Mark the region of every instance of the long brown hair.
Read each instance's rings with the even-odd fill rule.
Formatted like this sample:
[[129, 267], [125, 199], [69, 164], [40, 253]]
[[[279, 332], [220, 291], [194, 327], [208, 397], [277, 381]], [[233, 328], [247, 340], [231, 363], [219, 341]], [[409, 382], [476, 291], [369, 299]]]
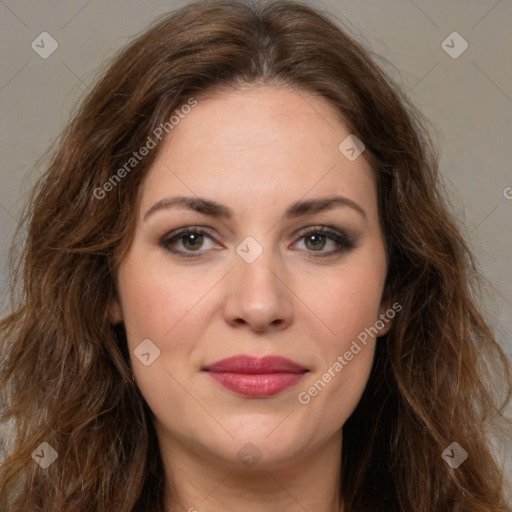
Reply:
[[[2, 421], [14, 423], [12, 437], [4, 442], [4, 459], [0, 469], [0, 509], [12, 511], [134, 511], [163, 510], [163, 466], [148, 406], [132, 380], [124, 327], [110, 323], [108, 310], [116, 291], [116, 269], [133, 235], [141, 182], [159, 151], [160, 144], [124, 173], [117, 172], [181, 106], [217, 87], [280, 83], [327, 98], [352, 132], [363, 142], [377, 180], [380, 215], [390, 264], [385, 293], [403, 306], [389, 333], [379, 340], [369, 381], [359, 405], [343, 427], [342, 473], [341, 490], [347, 512], [381, 511], [448, 512], [462, 511], [497, 512], [506, 510], [501, 469], [493, 454], [487, 432], [500, 417], [511, 387], [510, 364], [485, 321], [480, 304], [479, 272], [457, 225], [448, 210], [438, 175], [438, 157], [424, 118], [364, 48], [327, 16], [299, 3], [281, 1], [250, 6], [236, 1], [194, 2], [158, 21], [117, 55], [80, 106], [59, 141], [28, 202], [24, 218], [27, 230], [17, 266], [13, 271], [13, 311], [1, 322], [2, 356], [0, 381]], [[468, 452], [468, 458], [455, 470], [440, 455], [454, 441]], [[56, 451], [58, 459], [44, 470], [30, 457], [44, 441]]]

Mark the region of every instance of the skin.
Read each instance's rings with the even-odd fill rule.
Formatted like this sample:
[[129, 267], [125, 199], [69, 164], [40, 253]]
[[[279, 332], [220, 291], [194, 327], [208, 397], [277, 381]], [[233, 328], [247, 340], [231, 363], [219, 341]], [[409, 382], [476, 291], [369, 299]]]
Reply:
[[[117, 274], [120, 299], [112, 305], [112, 320], [125, 322], [134, 377], [152, 412], [167, 477], [166, 503], [169, 510], [209, 511], [242, 510], [246, 511], [333, 512], [342, 509], [339, 491], [342, 426], [354, 410], [368, 381], [377, 338], [389, 330], [390, 322], [306, 405], [299, 403], [297, 394], [308, 390], [366, 328], [372, 326], [390, 306], [381, 302], [387, 267], [383, 236], [379, 223], [376, 188], [370, 167], [363, 155], [351, 162], [337, 148], [350, 133], [326, 99], [277, 85], [260, 85], [220, 91], [198, 99], [198, 105], [173, 129], [141, 187], [137, 232]], [[222, 387], [200, 368], [223, 358], [243, 354], [255, 356], [278, 355], [292, 359], [309, 370], [300, 383], [270, 398], [247, 398]], [[179, 195], [207, 197], [233, 209], [232, 219], [219, 219], [176, 205], [143, 216], [159, 200]], [[294, 201], [327, 197], [338, 194], [358, 204], [365, 216], [347, 205], [290, 219], [282, 219], [285, 209]], [[330, 225], [354, 238], [355, 247], [336, 252], [338, 245], [328, 238], [302, 235], [304, 228]], [[161, 239], [170, 232], [188, 226], [204, 228], [211, 237], [177, 238], [170, 246], [196, 258], [179, 257], [162, 246]], [[161, 353], [148, 367], [142, 364], [133, 352], [144, 339], [151, 339]], [[250, 264], [235, 251], [249, 235], [263, 248], [263, 253]], [[256, 447], [260, 460], [250, 468], [236, 455], [248, 441]]]

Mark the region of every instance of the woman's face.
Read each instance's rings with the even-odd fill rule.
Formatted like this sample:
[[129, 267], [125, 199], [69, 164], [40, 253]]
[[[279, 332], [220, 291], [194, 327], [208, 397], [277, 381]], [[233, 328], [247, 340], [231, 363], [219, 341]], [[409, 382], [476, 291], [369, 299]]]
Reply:
[[[376, 187], [364, 154], [358, 157], [347, 131], [325, 99], [285, 88], [263, 86], [218, 93], [198, 102], [175, 126], [143, 183], [136, 235], [117, 273], [121, 301], [113, 305], [113, 319], [125, 322], [132, 366], [137, 384], [152, 411], [161, 447], [229, 464], [275, 468], [295, 463], [341, 436], [341, 428], [358, 403], [368, 379], [376, 341], [365, 330], [376, 326], [379, 336], [389, 329], [390, 321], [381, 321], [388, 305], [380, 304], [386, 275], [386, 255], [378, 217]], [[177, 197], [187, 197], [187, 202], [169, 204]], [[190, 234], [176, 233], [190, 227]]]

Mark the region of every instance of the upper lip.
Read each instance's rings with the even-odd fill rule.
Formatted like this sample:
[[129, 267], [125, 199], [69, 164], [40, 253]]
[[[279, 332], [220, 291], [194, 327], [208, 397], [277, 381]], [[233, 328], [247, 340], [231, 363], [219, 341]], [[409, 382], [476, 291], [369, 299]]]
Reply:
[[303, 373], [309, 371], [298, 363], [286, 358], [278, 356], [267, 356], [260, 358], [244, 355], [240, 355], [223, 359], [202, 368], [202, 370], [217, 373], [263, 374], [280, 373]]

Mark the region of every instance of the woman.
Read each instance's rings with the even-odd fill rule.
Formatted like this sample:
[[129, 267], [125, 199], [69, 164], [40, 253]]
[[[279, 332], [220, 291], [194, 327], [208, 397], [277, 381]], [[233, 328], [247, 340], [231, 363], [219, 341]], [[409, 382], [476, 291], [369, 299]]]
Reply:
[[19, 271], [22, 290], [13, 313], [2, 321], [4, 356], [1, 376], [3, 420], [18, 426], [0, 469], [0, 508], [12, 511], [225, 511], [502, 511], [507, 510], [502, 474], [486, 432], [501, 419], [502, 396], [493, 388], [510, 389], [510, 366], [479, 309], [475, 285], [478, 277], [469, 251], [447, 209], [437, 175], [437, 158], [421, 116], [361, 47], [326, 17], [298, 3], [277, 2], [251, 7], [234, 1], [195, 2], [156, 23], [115, 58], [64, 133], [46, 173], [42, 176], [27, 209], [28, 233]]

